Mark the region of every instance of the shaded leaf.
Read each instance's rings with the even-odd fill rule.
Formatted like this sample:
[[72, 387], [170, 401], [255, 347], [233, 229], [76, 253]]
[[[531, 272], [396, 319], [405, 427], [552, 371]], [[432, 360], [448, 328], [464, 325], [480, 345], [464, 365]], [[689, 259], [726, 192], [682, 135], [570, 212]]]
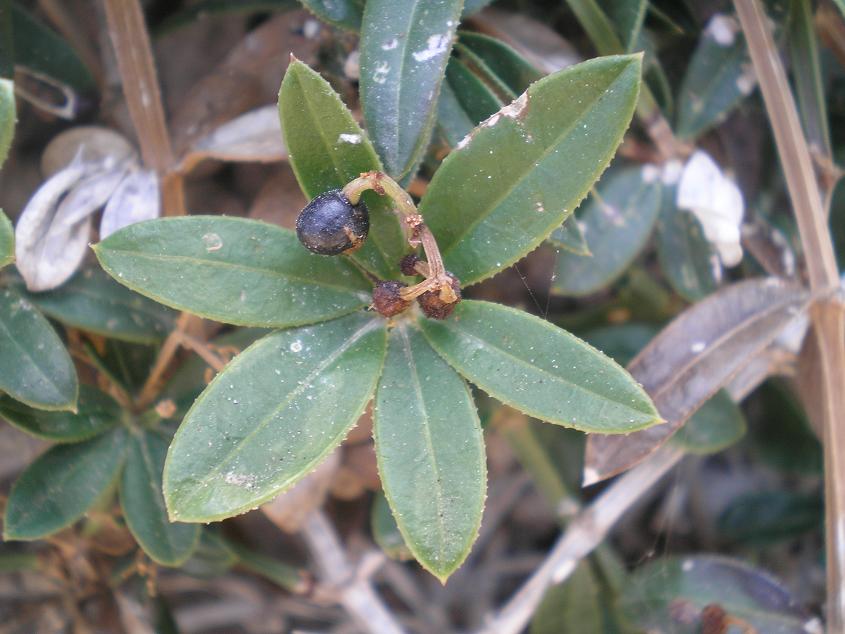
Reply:
[[575, 336], [545, 321], [524, 312], [493, 303], [465, 300], [457, 306], [453, 317], [443, 321], [426, 320], [421, 323], [423, 331], [435, 349], [467, 379], [499, 400], [530, 415], [549, 422], [590, 432], [625, 433], [653, 425], [660, 420], [648, 396], [619, 365]]
[[722, 121], [732, 109], [753, 91], [756, 81], [740, 26], [734, 17], [717, 13], [712, 17], [699, 40], [697, 47], [691, 59], [679, 91], [677, 134], [684, 138], [694, 138]]
[[178, 218], [165, 218], [132, 225], [114, 234], [93, 247], [103, 268], [119, 282], [131, 289], [173, 308], [188, 311], [210, 319], [240, 325], [284, 327], [327, 319], [361, 308], [369, 302], [369, 283], [354, 266], [340, 258], [330, 258], [311, 254], [301, 245], [292, 231], [264, 223], [241, 218], [214, 216], [193, 216]]
[[479, 122], [485, 119], [502, 107], [502, 103], [492, 90], [458, 58], [452, 57], [449, 61], [438, 104], [438, 124], [450, 146], [455, 147], [466, 137]]
[[122, 414], [120, 406], [108, 395], [93, 387], [82, 384], [80, 388], [76, 412], [59, 411], [54, 412], [32, 409], [6, 396], [0, 397], [0, 415], [8, 422], [33, 436], [57, 442], [78, 442], [100, 434], [117, 424], [120, 420]]
[[99, 231], [101, 241], [120, 229], [135, 223], [156, 218], [160, 216], [160, 196], [158, 178], [155, 172], [151, 170], [131, 170], [120, 182], [109, 199], [103, 212]]
[[321, 19], [335, 26], [354, 31], [360, 30], [365, 0], [299, 0], [305, 8]]
[[0, 291], [0, 350], [5, 351], [0, 356], [0, 389], [12, 397], [32, 407], [50, 410], [73, 410], [76, 406], [78, 387], [76, 370], [61, 340], [44, 317], [28, 301], [9, 289]]
[[162, 36], [176, 30], [194, 23], [198, 20], [217, 16], [250, 14], [274, 11], [284, 11], [298, 8], [300, 3], [295, 0], [199, 0], [170, 15], [151, 30], [155, 36]]
[[492, 0], [465, 0], [463, 10], [463, 16], [465, 17], [473, 14], [479, 11], [492, 2]]
[[585, 484], [590, 484], [624, 471], [643, 460], [666, 441], [694, 411], [722, 387], [774, 339], [807, 306], [807, 293], [796, 285], [771, 278], [749, 280], [728, 286], [689, 308], [676, 318], [629, 364], [628, 369], [654, 400], [656, 407], [667, 423], [621, 438], [596, 434], [588, 438], [584, 476]]
[[425, 151], [433, 126], [438, 96], [464, 0], [444, 0], [434, 3], [423, 0], [367, 0], [361, 29], [360, 52], [360, 88], [362, 108], [373, 143], [384, 164], [386, 172], [398, 180], [409, 172]]
[[642, 250], [648, 241], [660, 210], [661, 186], [659, 179], [645, 179], [645, 168], [626, 168], [611, 171], [590, 197], [577, 218], [584, 238], [588, 241], [593, 258], [586, 258], [570, 253], [561, 253], [557, 259], [552, 289], [554, 293], [571, 296], [586, 295], [601, 290], [617, 279]]
[[419, 563], [443, 582], [462, 564], [478, 534], [486, 493], [486, 461], [481, 427], [472, 397], [465, 383], [432, 349], [416, 329], [400, 327], [392, 329], [385, 367], [377, 391], [373, 433], [380, 475], [385, 494], [405, 543]]
[[13, 139], [16, 121], [16, 108], [14, 92], [14, 83], [9, 79], [0, 77], [0, 167], [4, 163]]
[[[287, 69], [279, 94], [279, 109], [282, 128], [290, 155], [289, 160], [302, 190], [309, 200], [331, 189], [341, 188], [363, 172], [383, 169], [371, 144], [335, 91], [320, 75], [301, 62], [294, 60]], [[363, 198], [370, 211], [370, 229], [367, 241], [352, 257], [369, 271], [384, 278], [397, 277], [398, 263], [405, 252], [404, 238], [397, 218], [389, 201], [372, 192], [365, 192]]]
[[237, 565], [291, 592], [302, 594], [309, 587], [310, 579], [296, 568], [280, 561], [271, 556], [251, 550], [234, 541], [226, 541], [227, 546], [237, 555]]
[[663, 212], [657, 226], [657, 251], [662, 271], [676, 292], [689, 301], [694, 302], [704, 298], [718, 288], [722, 275], [722, 265], [718, 253], [712, 244], [705, 236], [701, 225], [695, 215], [690, 212], [673, 208]]
[[382, 492], [377, 492], [374, 498], [371, 510], [370, 519], [371, 532], [376, 543], [389, 558], [396, 560], [403, 561], [413, 558], [412, 553], [408, 548], [393, 516], [386, 498]]
[[171, 519], [182, 521], [209, 521], [228, 517], [258, 506], [296, 482], [342, 441], [369, 401], [383, 362], [385, 343], [384, 322], [359, 314], [309, 327], [275, 332], [256, 342], [227, 365], [202, 394], [186, 416], [171, 446], [164, 474], [164, 493]]
[[717, 453], [739, 441], [745, 434], [747, 427], [746, 422], [741, 410], [725, 390], [720, 390], [700, 407], [671, 439], [674, 444], [683, 448], [686, 452], [694, 454], [705, 454]]
[[178, 566], [189, 558], [197, 544], [201, 528], [196, 525], [171, 523], [168, 519], [162, 491], [162, 473], [168, 446], [167, 440], [155, 432], [132, 433], [129, 440], [125, 465], [119, 488], [121, 506], [128, 528], [146, 554], [154, 561], [164, 566]]
[[133, 292], [116, 282], [98, 267], [92, 266], [79, 272], [60, 288], [44, 293], [27, 293], [22, 287], [20, 293], [50, 317], [66, 325], [112, 338], [139, 343], [153, 343], [164, 338], [174, 326], [176, 314], [170, 309]]
[[628, 322], [620, 324], [596, 328], [585, 333], [584, 338], [589, 344], [597, 348], [612, 358], [621, 365], [627, 365], [649, 342], [658, 332], [658, 328], [650, 324]]
[[88, 510], [114, 483], [123, 465], [127, 435], [125, 429], [119, 428], [82, 443], [57, 445], [51, 448], [33, 462], [20, 476], [11, 489], [5, 512], [3, 537], [7, 540], [32, 540], [50, 535], [80, 519]]
[[459, 42], [462, 50], [471, 52], [484, 66], [484, 70], [489, 71], [495, 79], [497, 83], [505, 86], [510, 93], [511, 100], [526, 90], [530, 84], [542, 78], [543, 74], [533, 66], [513, 48], [501, 40], [480, 33], [463, 31], [459, 35]]
[[636, 50], [637, 43], [641, 32], [648, 4], [648, 0], [601, 0], [604, 10], [616, 29], [621, 41], [623, 51], [630, 52]]
[[10, 221], [3, 211], [0, 209], [0, 269], [14, 261], [15, 257], [14, 230]]
[[238, 557], [228, 542], [213, 527], [202, 527], [199, 540], [189, 559], [180, 566], [180, 571], [193, 576], [205, 579], [222, 575], [238, 562]]
[[36, 19], [16, 2], [13, 1], [11, 13], [15, 64], [68, 85], [79, 91], [85, 92], [96, 88], [93, 77], [66, 40]]
[[637, 99], [641, 61], [639, 56], [597, 58], [547, 77], [533, 84], [522, 96], [483, 123], [441, 163], [422, 201], [419, 209], [438, 240], [448, 270], [452, 271], [465, 285], [474, 284], [502, 270], [535, 248], [570, 215], [612, 158], [632, 115]]
[[557, 248], [563, 249], [573, 254], [586, 257], [592, 255], [587, 242], [584, 236], [582, 228], [575, 214], [572, 214], [563, 224], [552, 233], [547, 241]]
[[716, 604], [732, 616], [743, 620], [757, 631], [769, 634], [806, 634], [809, 616], [779, 583], [766, 573], [738, 561], [723, 557], [699, 556], [682, 558], [661, 557], [635, 571], [630, 582], [623, 590], [619, 605], [632, 621], [642, 628], [684, 634], [701, 632], [701, 611], [705, 606]]
[[735, 541], [760, 545], [764, 545], [795, 538], [808, 531], [820, 529], [824, 523], [824, 508], [822, 496], [818, 494], [812, 495], [782, 491], [769, 491], [743, 495], [734, 500], [720, 515], [717, 522], [717, 529], [722, 537]]

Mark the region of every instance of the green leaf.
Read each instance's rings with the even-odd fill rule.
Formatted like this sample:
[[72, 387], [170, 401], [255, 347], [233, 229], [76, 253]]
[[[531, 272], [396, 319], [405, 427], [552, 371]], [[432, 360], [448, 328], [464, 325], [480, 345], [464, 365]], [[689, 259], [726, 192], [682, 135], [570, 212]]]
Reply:
[[32, 407], [49, 410], [73, 410], [76, 406], [78, 387], [76, 370], [61, 340], [44, 317], [27, 300], [10, 290], [0, 291], [0, 350], [5, 351], [0, 356], [0, 391]]
[[660, 210], [661, 198], [661, 185], [659, 180], [646, 181], [643, 177], [643, 169], [631, 167], [614, 170], [599, 185], [596, 192], [591, 195], [583, 209], [579, 211], [579, 220], [583, 236], [588, 240], [593, 257], [587, 258], [569, 253], [561, 253], [557, 259], [552, 291], [558, 294], [570, 296], [588, 295], [606, 287], [620, 277], [645, 246], [651, 234]]
[[438, 109], [438, 124], [450, 146], [456, 147], [478, 123], [497, 111], [502, 107], [502, 103], [492, 90], [458, 58], [452, 56], [446, 70], [446, 79], [442, 86]]
[[522, 96], [476, 128], [441, 164], [420, 204], [420, 211], [437, 238], [448, 269], [466, 285], [477, 283], [512, 264], [536, 247], [569, 216], [610, 161], [628, 125], [636, 105], [640, 78], [641, 55], [598, 58], [566, 69], [535, 82]]
[[298, 569], [263, 553], [254, 551], [235, 541], [231, 541], [226, 544], [236, 555], [239, 566], [253, 573], [262, 577], [284, 589], [297, 594], [302, 594], [309, 586], [310, 580]]
[[[801, 117], [808, 145], [817, 147], [825, 156], [831, 156], [831, 144], [828, 112], [825, 94], [825, 82], [823, 78], [818, 39], [815, 28], [812, 3], [807, 0], [791, 0], [790, 5], [790, 19], [788, 35], [789, 52], [792, 68], [792, 74]], [[845, 0], [837, 0], [841, 5], [845, 7]]]
[[552, 233], [547, 241], [557, 248], [563, 249], [573, 254], [585, 257], [592, 255], [578, 220], [573, 213], [561, 226]]
[[600, 0], [605, 12], [610, 20], [615, 26], [621, 40], [622, 48], [625, 52], [632, 52], [636, 49], [637, 41], [641, 32], [648, 4], [647, 0]]
[[452, 317], [443, 321], [426, 320], [421, 322], [423, 331], [435, 349], [463, 376], [497, 399], [536, 418], [588, 432], [625, 433], [655, 425], [661, 420], [648, 396], [626, 371], [605, 355], [569, 333], [545, 321], [518, 310], [487, 302], [464, 300], [457, 307]]
[[403, 561], [413, 558], [412, 552], [408, 548], [393, 516], [386, 498], [383, 493], [377, 492], [372, 505], [370, 520], [372, 534], [376, 543], [389, 558], [396, 560]]
[[384, 321], [358, 314], [313, 326], [276, 332], [264, 337], [240, 354], [214, 379], [187, 414], [171, 445], [164, 473], [164, 492], [171, 520], [205, 522], [229, 517], [255, 507], [298, 481], [339, 444], [357, 420], [372, 395], [385, 355]]
[[335, 26], [353, 31], [360, 30], [365, 0], [300, 0], [303, 6], [321, 19]]
[[482, 431], [473, 400], [465, 383], [432, 349], [416, 329], [397, 327], [392, 330], [384, 372], [377, 391], [373, 433], [380, 475], [385, 494], [405, 543], [419, 563], [443, 582], [462, 564], [478, 534], [486, 493], [486, 463]]
[[705, 237], [700, 222], [692, 213], [672, 207], [663, 213], [657, 225], [657, 251], [662, 271], [676, 292], [689, 301], [694, 302], [704, 298], [718, 288], [722, 273], [721, 262], [715, 248]]
[[12, 80], [0, 77], [0, 167], [4, 163], [13, 139], [16, 121], [16, 107], [14, 91], [14, 85]]
[[607, 326], [591, 330], [585, 334], [584, 339], [591, 345], [597, 348], [612, 358], [622, 366], [626, 366], [659, 332], [658, 328], [650, 324], [630, 322]]
[[22, 282], [15, 287], [21, 295], [33, 303], [46, 315], [66, 325], [114, 339], [139, 343], [154, 343], [163, 339], [174, 327], [176, 314], [171, 310], [136, 293], [117, 283], [98, 267], [92, 266], [77, 273], [67, 282], [57, 289], [43, 293], [28, 293]]
[[61, 443], [82, 441], [100, 434], [109, 429], [119, 422], [121, 417], [121, 408], [110, 396], [93, 387], [82, 384], [80, 388], [76, 413], [64, 411], [52, 412], [29, 408], [7, 396], [0, 397], [0, 414], [6, 421], [25, 432], [37, 437]]
[[508, 90], [512, 99], [526, 90], [530, 84], [542, 78], [544, 74], [536, 69], [512, 47], [498, 39], [475, 32], [462, 31], [459, 35], [460, 50], [470, 52], [484, 65], [484, 69], [492, 74], [497, 84], [504, 85]]
[[[702, 631], [699, 613], [706, 605], [717, 604], [731, 616], [744, 620], [755, 631], [768, 634], [806, 634], [805, 625], [811, 617], [780, 584], [766, 573], [741, 562], [724, 557], [697, 556], [679, 558], [661, 557], [637, 569], [620, 598], [620, 606], [633, 622], [642, 628], [651, 631], [664, 631], [676, 634], [696, 634]], [[673, 616], [680, 612], [690, 616], [682, 622]]]
[[693, 139], [723, 120], [754, 88], [754, 77], [744, 38], [735, 18], [726, 15], [715, 14], [703, 32], [691, 59], [679, 91], [677, 134], [682, 138]]
[[[465, 17], [473, 14], [479, 11], [492, 2], [492, 0], [465, 0], [463, 10], [463, 16]], [[843, 1], [841, 0], [835, 0], [838, 1]]]
[[162, 475], [168, 444], [166, 440], [156, 432], [139, 432], [131, 435], [119, 491], [121, 505], [128, 528], [146, 554], [154, 561], [165, 566], [178, 566], [189, 558], [199, 541], [200, 527], [196, 525], [171, 523], [168, 519], [162, 491]]
[[845, 17], [845, 0], [833, 0], [834, 4], [838, 7], [843, 16], [844, 19]]
[[35, 18], [14, 1], [11, 10], [15, 64], [59, 82], [67, 84], [78, 91], [88, 92], [97, 87], [93, 77], [67, 41]]
[[14, 261], [15, 257], [14, 228], [8, 218], [0, 209], [0, 269]]
[[733, 541], [759, 545], [766, 545], [796, 538], [807, 532], [821, 528], [824, 523], [824, 508], [822, 496], [818, 494], [806, 494], [778, 490], [774, 491], [757, 492], [739, 496], [722, 512], [717, 521], [717, 528], [721, 536]]
[[408, 174], [426, 149], [433, 125], [440, 88], [464, 0], [445, 0], [435, 3], [424, 0], [368, 0], [365, 7], [360, 39], [360, 88], [362, 107], [368, 131], [389, 175], [399, 179]]
[[199, 578], [210, 578], [222, 575], [238, 562], [238, 557], [228, 542], [213, 527], [204, 527], [201, 531], [200, 538], [190, 558], [180, 567], [180, 571]]
[[683, 426], [669, 441], [680, 447], [689, 453], [703, 455], [716, 453], [732, 445], [738, 441], [745, 435], [747, 428], [746, 422], [741, 410], [726, 392], [722, 390], [709, 399]]
[[70, 525], [82, 517], [88, 510], [114, 483], [123, 464], [127, 439], [125, 429], [121, 427], [82, 443], [57, 445], [49, 449], [32, 463], [21, 475], [15, 483], [9, 495], [4, 517], [4, 540], [32, 540], [42, 538]]
[[[279, 94], [279, 112], [290, 162], [302, 190], [309, 199], [331, 189], [341, 188], [363, 172], [383, 169], [371, 144], [335, 91], [320, 75], [298, 60], [293, 60], [287, 69]], [[389, 201], [373, 192], [365, 192], [363, 199], [370, 210], [370, 229], [367, 242], [351, 257], [369, 271], [383, 278], [392, 278], [398, 275], [398, 262], [407, 250], [400, 225]]]
[[292, 231], [265, 223], [241, 218], [214, 216], [191, 216], [153, 220], [131, 225], [113, 234], [93, 248], [103, 268], [118, 281], [133, 290], [174, 308], [226, 323], [251, 326], [285, 327], [329, 319], [358, 309], [369, 303], [369, 282], [349, 263], [341, 259], [311, 254], [301, 245]]

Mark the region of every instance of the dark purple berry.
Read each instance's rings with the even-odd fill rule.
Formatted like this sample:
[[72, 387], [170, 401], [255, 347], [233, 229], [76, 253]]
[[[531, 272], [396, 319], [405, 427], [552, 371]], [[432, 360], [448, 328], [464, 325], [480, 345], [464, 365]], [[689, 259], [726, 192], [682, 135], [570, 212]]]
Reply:
[[451, 286], [456, 296], [455, 302], [446, 302], [441, 298], [439, 289], [428, 291], [420, 295], [417, 299], [419, 305], [422, 311], [427, 317], [440, 320], [445, 319], [452, 313], [456, 305], [461, 299], [461, 287], [459, 281], [453, 274], [446, 272], [451, 282]]
[[402, 298], [400, 293], [401, 289], [408, 286], [400, 281], [378, 281], [373, 291], [373, 300], [372, 305], [375, 310], [385, 317], [392, 317], [404, 311], [410, 306], [410, 302]]
[[414, 266], [422, 260], [415, 254], [408, 254], [401, 259], [399, 265], [402, 273], [407, 276], [414, 276], [419, 275], [419, 273]]
[[362, 245], [367, 236], [369, 228], [369, 214], [366, 206], [362, 201], [353, 206], [340, 189], [328, 191], [314, 198], [301, 212], [296, 223], [296, 232], [301, 243], [312, 252], [323, 255], [335, 255], [352, 252]]

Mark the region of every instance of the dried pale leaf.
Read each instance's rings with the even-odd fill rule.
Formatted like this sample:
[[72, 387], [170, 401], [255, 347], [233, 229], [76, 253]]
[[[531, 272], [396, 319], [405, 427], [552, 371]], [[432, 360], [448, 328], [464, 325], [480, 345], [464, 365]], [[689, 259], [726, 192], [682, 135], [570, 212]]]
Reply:
[[100, 226], [100, 239], [104, 239], [119, 229], [135, 223], [159, 217], [160, 213], [160, 195], [158, 179], [154, 171], [144, 170], [136, 170], [128, 174], [122, 181], [109, 200], [103, 214]]
[[642, 461], [668, 440], [699, 407], [764, 349], [808, 305], [808, 293], [796, 285], [773, 278], [748, 280], [727, 287], [689, 308], [666, 327], [628, 366], [629, 370], [651, 396], [659, 412], [667, 422], [626, 436], [590, 435], [587, 444], [584, 473], [585, 486], [621, 472]]
[[137, 156], [133, 147], [122, 135], [108, 128], [96, 126], [81, 126], [69, 129], [54, 137], [47, 146], [41, 158], [41, 171], [46, 177], [50, 177], [71, 163], [75, 157], [86, 163], [97, 163], [108, 160], [112, 160], [116, 163]]
[[188, 171], [194, 165], [205, 158], [236, 162], [276, 162], [286, 158], [287, 152], [282, 136], [277, 107], [275, 104], [252, 110], [224, 124], [195, 143], [182, 163], [182, 169]]
[[321, 507], [324, 502], [333, 478], [340, 464], [341, 452], [334, 452], [318, 465], [316, 469], [291, 488], [262, 506], [262, 512], [277, 526], [285, 532], [294, 533], [301, 529], [308, 515], [313, 511]]
[[106, 204], [125, 176], [125, 169], [120, 168], [95, 171], [72, 188], [58, 205], [53, 224], [56, 229], [62, 228], [69, 229], [95, 212]]
[[90, 173], [91, 166], [74, 163], [57, 173], [42, 184], [24, 209], [17, 224], [15, 238], [15, 250], [17, 266], [30, 291], [49, 290], [58, 286], [70, 277], [79, 265], [84, 255], [90, 229], [90, 216], [70, 228], [56, 223], [57, 206], [64, 195]]

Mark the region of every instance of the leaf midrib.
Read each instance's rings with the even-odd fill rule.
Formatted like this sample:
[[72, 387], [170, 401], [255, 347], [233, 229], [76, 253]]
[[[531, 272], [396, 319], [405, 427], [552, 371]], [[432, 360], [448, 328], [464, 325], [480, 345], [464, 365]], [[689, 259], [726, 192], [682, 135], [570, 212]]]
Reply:
[[[334, 351], [322, 361], [291, 390], [281, 402], [267, 415], [221, 460], [216, 467], [201, 479], [196, 480], [199, 484], [191, 488], [195, 490], [207, 487], [213, 479], [221, 473], [228, 464], [254, 436], [264, 429], [282, 411], [297, 397], [304, 391], [310, 387], [311, 382], [363, 337], [370, 332], [376, 329], [379, 325], [375, 319], [370, 319], [347, 339]], [[195, 403], [194, 408], [206, 400], [201, 395]], [[196, 494], [183, 499], [188, 500], [195, 499]], [[225, 374], [221, 373], [215, 378], [215, 382]], [[191, 411], [184, 417], [186, 422], [190, 417]]]
[[[519, 186], [535, 171], [535, 164], [543, 162], [562, 142], [563, 137], [569, 136], [572, 131], [589, 113], [593, 111], [596, 105], [603, 100], [610, 90], [617, 82], [631, 63], [627, 63], [620, 70], [616, 77], [608, 83], [603, 92], [580, 112], [575, 120], [557, 136], [555, 142], [549, 145], [539, 156], [536, 160], [529, 161], [527, 166], [503, 193], [493, 200], [487, 207], [487, 213], [479, 216], [464, 227], [463, 233], [457, 234], [453, 242], [442, 251], [444, 259], [463, 242], [474, 230], [480, 224], [492, 215], [513, 192]], [[528, 95], [529, 102], [532, 97]]]

